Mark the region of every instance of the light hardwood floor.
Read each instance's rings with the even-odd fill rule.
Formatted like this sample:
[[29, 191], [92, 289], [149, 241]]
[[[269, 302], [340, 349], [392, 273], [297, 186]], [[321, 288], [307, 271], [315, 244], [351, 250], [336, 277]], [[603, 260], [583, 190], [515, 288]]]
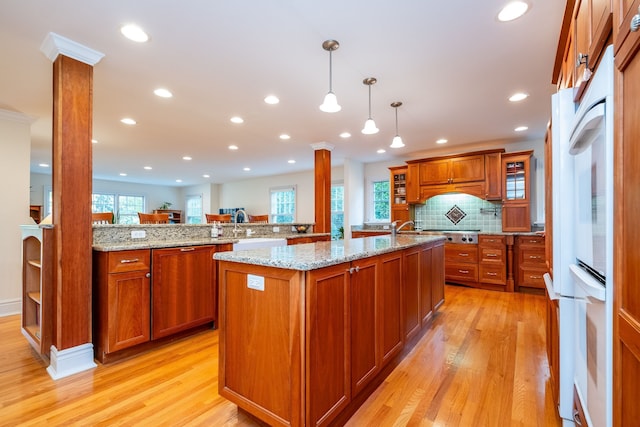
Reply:
[[[542, 296], [494, 292], [446, 285], [444, 304], [434, 318], [432, 326], [420, 342], [348, 422], [348, 426], [560, 426], [551, 396], [545, 348], [545, 300]], [[217, 395], [218, 335], [217, 331], [207, 331], [130, 359], [114, 363], [56, 381], [51, 379], [19, 330], [19, 316], [0, 317], [0, 425], [67, 426], [113, 425], [196, 426], [256, 426], [255, 422], [238, 413], [236, 406]]]

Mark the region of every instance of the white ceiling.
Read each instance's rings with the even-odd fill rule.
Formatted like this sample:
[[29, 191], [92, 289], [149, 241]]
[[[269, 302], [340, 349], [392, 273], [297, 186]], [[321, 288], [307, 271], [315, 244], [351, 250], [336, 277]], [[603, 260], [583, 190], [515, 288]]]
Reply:
[[[94, 69], [94, 122], [93, 169], [95, 178], [167, 185], [195, 185], [313, 169], [313, 143], [324, 142], [334, 145], [332, 165], [340, 165], [346, 157], [363, 162], [390, 161], [424, 157], [443, 150], [434, 141], [447, 137], [446, 151], [454, 153], [483, 141], [517, 142], [543, 138], [550, 113], [551, 76], [565, 1], [531, 0], [528, 14], [510, 23], [500, 23], [495, 16], [508, 0], [323, 0], [106, 0], [0, 0], [0, 108], [33, 116], [31, 171], [48, 173], [37, 164], [51, 161], [52, 64], [39, 49], [49, 31], [106, 54]], [[343, 111], [323, 114], [318, 108], [329, 86], [329, 55], [321, 46], [325, 39], [337, 39], [341, 47], [333, 53], [333, 87]], [[372, 115], [381, 131], [375, 135], [363, 135], [360, 131], [368, 114], [368, 90], [361, 80], [372, 75], [379, 80], [372, 88]], [[152, 38], [144, 45], [124, 39], [118, 28], [132, 21], [143, 27]], [[398, 111], [399, 132], [407, 146], [399, 149], [388, 148], [396, 129], [392, 101], [403, 101]], [[515, 91], [527, 91], [531, 96], [521, 103], [511, 103], [506, 99]], [[162, 85], [175, 94], [170, 100], [156, 97], [152, 91]], [[273, 93], [282, 101], [277, 105], [266, 105], [262, 98]], [[125, 115], [138, 120], [133, 128], [119, 122]], [[228, 121], [233, 114], [244, 117], [245, 123], [237, 126]], [[513, 132], [520, 124], [530, 127], [525, 133]], [[338, 134], [348, 130], [353, 136], [345, 141]], [[281, 132], [292, 135], [289, 141], [279, 140]], [[227, 150], [229, 144], [240, 146], [238, 151]], [[384, 155], [375, 151], [385, 147]]]

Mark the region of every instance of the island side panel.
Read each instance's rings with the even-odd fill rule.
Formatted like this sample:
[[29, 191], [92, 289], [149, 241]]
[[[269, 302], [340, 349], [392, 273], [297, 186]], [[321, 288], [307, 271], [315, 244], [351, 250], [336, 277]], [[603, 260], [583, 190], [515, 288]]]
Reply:
[[[303, 421], [303, 347], [301, 334], [304, 326], [302, 313], [304, 301], [304, 272], [223, 261], [219, 263], [220, 303], [220, 328], [219, 393], [248, 412], [272, 425], [285, 426], [300, 426]], [[249, 288], [248, 275], [253, 275], [259, 283], [264, 278], [264, 290]]]

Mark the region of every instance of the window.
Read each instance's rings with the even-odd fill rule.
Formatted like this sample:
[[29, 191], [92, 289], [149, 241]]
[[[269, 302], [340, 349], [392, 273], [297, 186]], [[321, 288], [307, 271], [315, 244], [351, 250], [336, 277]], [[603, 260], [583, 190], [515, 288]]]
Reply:
[[139, 223], [138, 212], [145, 212], [145, 200], [144, 196], [124, 195], [118, 195], [118, 203], [117, 216], [119, 224], [135, 224]]
[[390, 221], [390, 196], [389, 183], [388, 179], [383, 181], [374, 181], [372, 186], [373, 192], [373, 220], [378, 221]]
[[96, 213], [99, 212], [115, 212], [115, 194], [108, 194], [92, 193], [92, 212]]
[[296, 189], [295, 185], [290, 187], [272, 188], [270, 191], [270, 206], [271, 222], [276, 223], [293, 223], [295, 219]]
[[191, 224], [198, 224], [202, 223], [202, 195], [188, 195], [186, 198], [186, 223]]
[[339, 231], [344, 225], [344, 184], [332, 184], [331, 191], [331, 238], [335, 240], [343, 237], [343, 232]]

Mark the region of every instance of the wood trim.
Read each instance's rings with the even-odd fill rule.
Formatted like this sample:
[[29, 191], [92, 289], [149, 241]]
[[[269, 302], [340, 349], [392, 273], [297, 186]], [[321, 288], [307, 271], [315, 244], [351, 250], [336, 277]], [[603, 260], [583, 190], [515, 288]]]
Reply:
[[505, 153], [505, 149], [494, 149], [490, 150], [485, 150], [470, 152], [465, 152], [454, 154], [447, 155], [443, 156], [432, 157], [419, 159], [406, 161], [407, 164], [421, 163], [422, 162], [427, 161], [456, 158], [459, 157], [464, 157], [476, 155], [481, 155], [497, 153]]
[[92, 100], [93, 70], [92, 66], [60, 54], [53, 64], [53, 161], [52, 172], [53, 194], [53, 222], [56, 226], [54, 234], [56, 261], [57, 266], [54, 275], [54, 330], [52, 342], [59, 351], [91, 342], [91, 291], [92, 229], [91, 204], [92, 182]]
[[565, 47], [569, 37], [572, 20], [574, 4], [575, 4], [575, 0], [567, 0], [566, 6], [561, 27], [558, 45], [555, 58], [553, 72], [551, 80], [551, 84], [557, 84], [559, 80], [564, 61]]
[[319, 233], [331, 233], [331, 151], [324, 149], [319, 149], [314, 152], [315, 160], [314, 178], [315, 188], [315, 201], [314, 205], [315, 219], [314, 232]]

